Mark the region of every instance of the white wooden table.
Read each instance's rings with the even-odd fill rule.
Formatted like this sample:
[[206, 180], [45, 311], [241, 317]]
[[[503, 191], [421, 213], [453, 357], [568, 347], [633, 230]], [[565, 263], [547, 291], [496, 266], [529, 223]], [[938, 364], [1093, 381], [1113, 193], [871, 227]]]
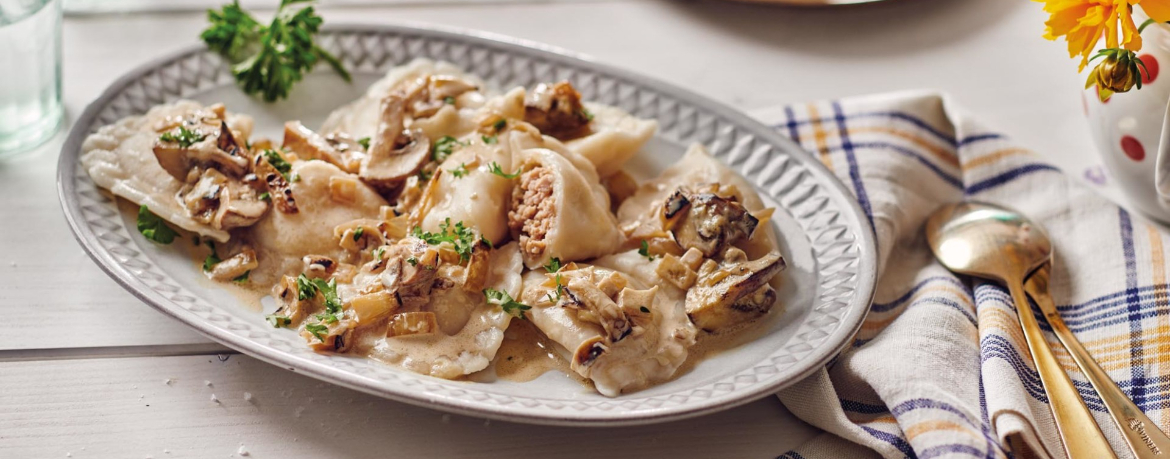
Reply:
[[[662, 425], [615, 429], [568, 429], [490, 422], [395, 403], [318, 382], [229, 351], [142, 304], [111, 281], [83, 254], [64, 223], [55, 192], [55, 164], [63, 135], [30, 155], [0, 161], [0, 394], [0, 458], [76, 457], [199, 457], [314, 458], [382, 456], [437, 457], [773, 457], [817, 434], [817, 429], [795, 420], [773, 397], [704, 418]], [[1040, 39], [1043, 17], [1037, 4], [1015, 0], [896, 0], [881, 4], [835, 9], [796, 9], [716, 2], [592, 1], [478, 3], [468, 6], [325, 7], [326, 22], [426, 22], [486, 30], [544, 42], [590, 54], [598, 59], [670, 81], [747, 110], [798, 101], [925, 87], [946, 91], [973, 112], [1078, 175], [1095, 161], [1077, 93], [1082, 80], [1060, 46]], [[68, 17], [64, 29], [64, 76], [66, 108], [71, 118], [119, 75], [150, 57], [193, 43], [205, 20], [202, 13], [187, 12]]]

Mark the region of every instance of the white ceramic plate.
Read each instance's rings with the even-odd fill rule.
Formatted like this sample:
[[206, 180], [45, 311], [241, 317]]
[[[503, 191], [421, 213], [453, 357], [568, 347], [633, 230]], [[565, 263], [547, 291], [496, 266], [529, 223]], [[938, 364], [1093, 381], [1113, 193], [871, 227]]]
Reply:
[[[147, 63], [114, 82], [78, 119], [61, 153], [58, 174], [59, 195], [67, 219], [81, 245], [106, 273], [141, 300], [216, 340], [245, 353], [296, 372], [388, 398], [449, 411], [512, 421], [570, 425], [617, 425], [667, 421], [722, 410], [771, 394], [824, 365], [848, 343], [862, 322], [873, 293], [876, 268], [872, 231], [852, 196], [815, 158], [767, 127], [734, 110], [680, 88], [594, 62], [568, 52], [510, 38], [470, 32], [390, 26], [345, 26], [327, 28], [320, 43], [341, 58], [356, 78], [349, 86], [323, 66], [295, 88], [289, 100], [269, 105], [240, 93], [222, 59], [198, 46]], [[697, 141], [757, 185], [765, 200], [778, 207], [776, 222], [789, 265], [779, 297], [782, 304], [756, 340], [706, 359], [677, 379], [646, 390], [613, 398], [604, 397], [564, 376], [550, 373], [530, 382], [471, 383], [426, 377], [360, 357], [312, 353], [294, 331], [271, 328], [254, 308], [206, 280], [195, 263], [174, 246], [156, 246], [138, 235], [132, 212], [120, 212], [114, 200], [98, 190], [78, 163], [81, 143], [88, 134], [123, 117], [146, 112], [151, 106], [180, 98], [226, 103], [231, 110], [254, 115], [258, 134], [278, 139], [283, 121], [297, 118], [314, 127], [334, 108], [359, 96], [365, 88], [388, 70], [419, 56], [449, 61], [501, 88], [569, 79], [588, 100], [615, 105], [642, 117], [659, 120], [659, 134], [629, 167], [638, 175], [648, 178], [681, 157], [686, 145]]]

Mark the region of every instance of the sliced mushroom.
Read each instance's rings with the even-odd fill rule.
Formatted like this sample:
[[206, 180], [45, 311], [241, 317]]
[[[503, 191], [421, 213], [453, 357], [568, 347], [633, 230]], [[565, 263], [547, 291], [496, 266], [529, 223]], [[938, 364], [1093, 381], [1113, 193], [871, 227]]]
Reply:
[[341, 248], [353, 253], [361, 252], [373, 247], [379, 247], [387, 243], [384, 233], [387, 223], [381, 220], [367, 219], [359, 219], [334, 227], [334, 234]]
[[338, 267], [337, 261], [330, 257], [321, 255], [307, 255], [302, 258], [303, 266], [302, 271], [308, 278], [316, 278], [327, 279], [335, 273]]
[[390, 325], [387, 332], [387, 336], [392, 337], [398, 337], [414, 335], [430, 334], [434, 333], [438, 330], [438, 326], [436, 316], [433, 312], [425, 311], [419, 312], [407, 312], [399, 313], [393, 316], [390, 321]]
[[[343, 353], [350, 349], [353, 344], [354, 329], [356, 324], [353, 320], [347, 319], [342, 319], [332, 323], [325, 323], [309, 324], [305, 327], [303, 327], [300, 333], [312, 349], [319, 352], [332, 352]], [[308, 329], [308, 325], [325, 326], [326, 331], [314, 333]]]
[[251, 247], [245, 246], [238, 253], [214, 265], [206, 274], [210, 279], [218, 281], [230, 281], [240, 277], [259, 266], [258, 260], [255, 252]]
[[380, 276], [381, 282], [385, 289], [396, 294], [401, 304], [407, 309], [417, 309], [428, 303], [440, 260], [438, 251], [421, 240], [411, 237], [402, 240], [386, 249], [388, 261]]
[[195, 112], [179, 123], [163, 130], [162, 135], [168, 134], [178, 137], [183, 129], [194, 133], [196, 137], [192, 143], [185, 146], [178, 141], [166, 141], [161, 137], [154, 142], [153, 151], [161, 167], [176, 179], [183, 181], [188, 178], [190, 169], [197, 166], [207, 168], [213, 167], [233, 177], [241, 177], [248, 172], [249, 161], [246, 151], [236, 139], [226, 122], [210, 110], [204, 109]]
[[588, 279], [580, 277], [572, 277], [564, 287], [559, 306], [576, 310], [577, 318], [583, 321], [598, 324], [605, 330], [607, 340], [611, 343], [619, 341], [630, 333], [631, 324], [628, 318], [616, 302], [595, 285], [591, 284]]
[[462, 286], [464, 290], [472, 292], [479, 292], [483, 290], [486, 284], [490, 269], [490, 263], [491, 249], [489, 245], [481, 239], [473, 248], [468, 261]]
[[273, 287], [272, 295], [276, 300], [279, 306], [273, 315], [289, 318], [289, 324], [296, 326], [310, 314], [314, 307], [310, 299], [300, 300], [296, 277], [286, 275]]
[[273, 154], [283, 158], [277, 150], [269, 150], [265, 153], [256, 155], [253, 161], [253, 171], [266, 185], [270, 200], [281, 213], [294, 214], [299, 212], [291, 185], [285, 175], [270, 162], [268, 155]]
[[407, 177], [415, 175], [430, 159], [430, 141], [420, 130], [404, 131], [405, 111], [404, 99], [400, 96], [393, 93], [382, 100], [381, 118], [373, 138], [368, 156], [362, 161], [359, 171], [359, 178], [385, 195], [395, 195]]
[[708, 331], [713, 331], [760, 317], [770, 311], [777, 295], [768, 282], [787, 265], [779, 253], [772, 252], [756, 260], [717, 265], [713, 260], [708, 260], [699, 268], [700, 276], [691, 289], [686, 293], [686, 312], [695, 326]]
[[386, 290], [379, 290], [379, 291], [355, 296], [348, 303], [351, 309], [354, 313], [355, 319], [359, 324], [368, 324], [373, 322], [399, 310], [401, 306], [398, 300], [397, 296]]
[[580, 137], [589, 133], [590, 117], [581, 102], [580, 95], [568, 81], [564, 81], [551, 85], [542, 83], [535, 88], [525, 97], [525, 121], [535, 126], [544, 134], [550, 135], [561, 140], [566, 140]]
[[410, 115], [417, 118], [426, 118], [433, 115], [450, 101], [467, 92], [478, 90], [477, 86], [461, 78], [449, 75], [430, 75], [415, 82], [411, 87], [407, 88], [404, 92], [409, 105]]
[[587, 368], [609, 349], [603, 337], [599, 336], [582, 343], [574, 352], [572, 366], [575, 370], [578, 368]]
[[240, 181], [230, 179], [216, 169], [203, 169], [199, 174], [197, 169], [193, 169], [191, 175], [196, 176], [194, 183], [186, 186], [180, 193], [180, 198], [191, 217], [216, 229], [228, 229], [249, 226], [255, 223], [262, 217], [268, 206], [253, 189]]
[[682, 187], [676, 193], [666, 200], [663, 206], [663, 213], [666, 228], [672, 233], [676, 242], [684, 249], [697, 248], [708, 258], [712, 257], [723, 252], [726, 247], [749, 239], [760, 221], [733, 198], [724, 198], [712, 192], [691, 193]]
[[299, 158], [308, 160], [313, 159], [326, 161], [349, 173], [358, 173], [365, 153], [361, 145], [347, 135], [339, 133], [334, 133], [324, 137], [307, 128], [299, 121], [290, 121], [285, 124], [284, 136], [282, 144], [284, 148], [296, 153]]

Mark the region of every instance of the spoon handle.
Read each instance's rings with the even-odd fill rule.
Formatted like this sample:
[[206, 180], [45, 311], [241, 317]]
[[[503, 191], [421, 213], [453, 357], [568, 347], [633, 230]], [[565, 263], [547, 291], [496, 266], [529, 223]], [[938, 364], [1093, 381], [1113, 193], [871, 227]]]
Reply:
[[1044, 337], [1028, 302], [1021, 280], [1017, 278], [1007, 281], [1029, 349], [1049, 400], [1049, 406], [1052, 412], [1066, 451], [1070, 459], [1104, 459], [1117, 457], [1098, 426], [1071, 380], [1058, 363]]
[[1056, 335], [1068, 350], [1072, 357], [1098, 393], [1112, 418], [1136, 458], [1141, 459], [1152, 459], [1170, 454], [1170, 438], [1136, 406], [1097, 363], [1062, 320], [1048, 292], [1048, 279], [1050, 264], [1046, 264], [1035, 272], [1026, 283], [1025, 289], [1041, 309]]

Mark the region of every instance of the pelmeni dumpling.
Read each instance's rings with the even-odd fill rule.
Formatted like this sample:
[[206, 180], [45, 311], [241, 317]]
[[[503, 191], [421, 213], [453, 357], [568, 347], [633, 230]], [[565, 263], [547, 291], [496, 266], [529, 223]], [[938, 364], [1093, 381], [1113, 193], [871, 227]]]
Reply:
[[[447, 379], [453, 379], [485, 369], [491, 362], [503, 341], [504, 333], [513, 317], [498, 306], [487, 303], [483, 293], [473, 292], [455, 286], [450, 288], [432, 290], [429, 301], [423, 308], [435, 314], [438, 329], [430, 333], [401, 336], [389, 336], [377, 344], [369, 355], [373, 358], [398, 365], [415, 372]], [[522, 283], [520, 273], [523, 267], [517, 244], [512, 242], [491, 252], [486, 286], [515, 298], [520, 296]]]
[[492, 173], [491, 169], [493, 164], [505, 171], [512, 170], [512, 159], [506, 145], [477, 142], [456, 150], [439, 166], [439, 170], [428, 184], [418, 208], [422, 229], [429, 232], [440, 232], [439, 225], [447, 221], [454, 223], [463, 222], [466, 227], [473, 228], [494, 244], [503, 242], [510, 235], [507, 220], [513, 185], [511, 180]]
[[290, 176], [298, 177], [289, 185], [298, 209], [297, 213], [271, 212], [251, 229], [252, 239], [262, 253], [261, 262], [283, 273], [288, 268], [300, 266], [302, 257], [309, 255], [319, 255], [340, 258], [344, 254], [335, 235], [335, 227], [360, 219], [378, 216], [381, 207], [388, 204], [379, 194], [352, 175], [344, 172], [332, 164], [322, 161], [293, 161]]
[[587, 259], [611, 253], [622, 243], [623, 237], [609, 208], [608, 195], [598, 182], [596, 173], [588, 162], [572, 154], [564, 154], [541, 148], [518, 151], [513, 159], [518, 178], [512, 193], [512, 209], [509, 213], [509, 226], [519, 243], [526, 265], [534, 270], [555, 257], [564, 262]]
[[[380, 101], [393, 91], [405, 91], [423, 79], [433, 76], [449, 77], [478, 88], [483, 88], [483, 82], [478, 77], [466, 73], [451, 63], [419, 58], [406, 65], [393, 68], [387, 75], [370, 86], [364, 96], [333, 111], [322, 125], [320, 132], [324, 134], [335, 133], [345, 133], [354, 138], [371, 137], [376, 133], [380, 114]], [[458, 114], [462, 109], [475, 110], [484, 104], [485, 98], [479, 90], [451, 93], [454, 104], [440, 103], [427, 111], [427, 117], [438, 117], [436, 123], [431, 123], [431, 128], [437, 128], [436, 124], [450, 124], [459, 122]], [[428, 132], [429, 137], [434, 132]]]
[[586, 103], [585, 105], [593, 117], [589, 124], [591, 133], [586, 136], [566, 141], [565, 145], [583, 156], [593, 163], [600, 177], [605, 178], [619, 171], [629, 159], [633, 157], [653, 135], [657, 128], [657, 121], [637, 118], [616, 107], [600, 104]]
[[623, 272], [612, 269], [573, 263], [554, 273], [530, 271], [524, 275], [523, 303], [533, 306], [526, 313], [534, 325], [563, 349], [568, 356], [571, 369], [592, 381], [599, 392], [610, 397], [646, 387], [670, 379], [687, 358], [688, 350], [695, 342], [697, 332], [688, 319], [681, 299], [664, 291], [663, 287], [645, 283]]
[[[161, 166], [152, 149], [160, 136], [160, 127], [172, 125], [205, 108], [198, 103], [182, 99], [172, 104], [156, 106], [144, 115], [127, 117], [114, 124], [101, 127], [97, 132], [87, 137], [82, 146], [81, 163], [97, 185], [136, 204], [147, 206], [151, 212], [183, 229], [223, 242], [229, 240], [229, 233], [193, 218], [179, 197], [185, 184], [174, 177]], [[244, 115], [227, 114], [226, 124], [242, 138], [250, 136], [253, 124], [252, 118]]]

